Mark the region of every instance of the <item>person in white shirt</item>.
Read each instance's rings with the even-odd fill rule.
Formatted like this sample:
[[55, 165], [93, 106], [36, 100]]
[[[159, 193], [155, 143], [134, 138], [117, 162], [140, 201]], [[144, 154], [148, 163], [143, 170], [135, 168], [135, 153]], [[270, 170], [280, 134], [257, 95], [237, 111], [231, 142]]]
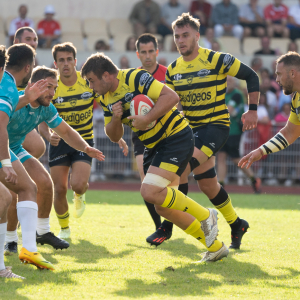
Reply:
[[290, 37], [293, 41], [294, 40], [300, 37], [300, 0], [299, 3], [291, 6], [289, 9], [288, 14], [288, 23], [287, 27], [290, 28]]

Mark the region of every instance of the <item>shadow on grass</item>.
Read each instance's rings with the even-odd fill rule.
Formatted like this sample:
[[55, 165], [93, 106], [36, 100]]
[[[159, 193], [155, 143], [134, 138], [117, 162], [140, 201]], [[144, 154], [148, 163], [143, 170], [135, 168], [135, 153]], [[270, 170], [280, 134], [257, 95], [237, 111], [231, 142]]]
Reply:
[[[247, 290], [247, 285], [253, 287], [253, 281], [262, 280], [264, 285], [270, 288], [290, 288], [290, 284], [284, 285], [283, 280], [292, 279], [290, 278], [299, 276], [300, 271], [290, 268], [285, 268], [287, 275], [270, 275], [264, 271], [257, 265], [246, 262], [240, 262], [234, 259], [231, 253], [227, 259], [213, 263], [195, 264], [191, 264], [184, 266], [171, 266], [162, 271], [155, 273], [162, 278], [158, 285], [158, 282], [147, 283], [138, 279], [131, 279], [127, 280], [127, 288], [114, 293], [115, 295], [134, 298], [138, 299], [154, 295], [179, 297], [188, 295], [193, 296], [212, 296], [212, 288], [224, 285], [244, 286]], [[300, 292], [300, 287], [295, 288]]]
[[[25, 287], [29, 285], [31, 286], [32, 290], [34, 290], [35, 286], [38, 291], [44, 283], [56, 285], [61, 285], [62, 283], [65, 285], [71, 284], [73, 285], [78, 282], [70, 277], [87, 271], [86, 268], [74, 270], [60, 271], [62, 272], [45, 270], [40, 271], [30, 266], [24, 266], [22, 273], [21, 269], [17, 274], [21, 274], [27, 278], [24, 280], [12, 280], [6, 279], [4, 285], [1, 284], [0, 299], [4, 299], [23, 300], [32, 299], [32, 296], [27, 297], [20, 294], [20, 290]], [[103, 272], [103, 270], [95, 268], [96, 269], [89, 269], [90, 272]], [[32, 270], [28, 270], [29, 267]], [[26, 271], [24, 268], [27, 268]]]

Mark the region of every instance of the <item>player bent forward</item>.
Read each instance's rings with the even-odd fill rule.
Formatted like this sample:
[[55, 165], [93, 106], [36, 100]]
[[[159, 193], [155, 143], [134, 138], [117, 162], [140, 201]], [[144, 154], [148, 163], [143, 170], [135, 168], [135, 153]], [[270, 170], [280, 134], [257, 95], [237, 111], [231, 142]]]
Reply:
[[260, 160], [265, 155], [280, 151], [284, 149], [294, 142], [300, 135], [300, 55], [295, 52], [289, 52], [281, 56], [276, 61], [276, 81], [281, 86], [285, 95], [290, 95], [295, 92], [295, 94], [292, 100], [290, 116], [284, 128], [279, 131], [276, 135], [267, 142], [241, 159], [238, 165], [242, 168], [249, 168], [253, 162]]
[[[90, 87], [99, 95], [103, 95], [100, 101], [104, 111], [105, 121], [105, 130], [108, 137], [114, 142], [118, 141], [123, 135], [124, 131], [123, 124], [130, 126], [148, 150], [144, 158], [145, 166], [149, 168], [141, 186], [141, 195], [148, 202], [153, 203], [161, 215], [170, 214], [175, 210], [179, 211], [175, 224], [186, 232], [194, 237], [204, 244], [208, 250], [201, 261], [215, 261], [227, 256], [229, 251], [225, 245], [216, 239], [218, 233], [217, 224], [217, 211], [213, 209], [206, 209], [191, 199], [185, 196], [182, 192], [178, 191], [179, 179], [193, 153], [194, 141], [192, 132], [186, 121], [174, 107], [179, 101], [179, 97], [170, 89], [153, 78], [149, 73], [144, 70], [133, 69], [119, 70], [107, 56], [98, 53], [89, 57], [83, 66], [81, 73], [89, 82]], [[130, 116], [130, 102], [137, 94], [145, 94], [155, 102], [154, 108], [145, 116]], [[157, 119], [156, 125], [146, 131], [147, 125]]]

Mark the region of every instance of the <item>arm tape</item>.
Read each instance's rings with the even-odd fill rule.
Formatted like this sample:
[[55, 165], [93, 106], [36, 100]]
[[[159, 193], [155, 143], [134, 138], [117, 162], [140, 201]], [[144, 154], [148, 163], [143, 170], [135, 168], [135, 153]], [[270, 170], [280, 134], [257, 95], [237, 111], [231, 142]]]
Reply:
[[288, 147], [289, 145], [288, 141], [286, 139], [282, 134], [283, 133], [279, 133], [276, 135], [267, 142], [261, 146], [259, 148], [263, 151], [264, 155], [268, 155], [268, 154], [280, 151]]
[[239, 79], [246, 80], [247, 84], [247, 89], [248, 93], [255, 92], [259, 92], [259, 78], [255, 71], [253, 69], [241, 62], [240, 68], [237, 73], [235, 77]]

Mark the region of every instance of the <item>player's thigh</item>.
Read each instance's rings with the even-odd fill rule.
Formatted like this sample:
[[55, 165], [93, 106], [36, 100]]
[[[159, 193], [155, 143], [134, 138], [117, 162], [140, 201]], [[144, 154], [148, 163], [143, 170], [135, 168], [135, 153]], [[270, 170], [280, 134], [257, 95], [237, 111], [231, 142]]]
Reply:
[[38, 188], [41, 187], [48, 188], [52, 188], [52, 182], [51, 178], [49, 174], [42, 164], [36, 159], [36, 158], [32, 157], [23, 162], [23, 165], [31, 178], [37, 184]]
[[38, 132], [34, 129], [32, 131], [27, 134], [25, 139], [22, 145], [23, 145], [24, 149], [28, 151], [31, 155], [37, 158], [40, 158], [45, 152], [46, 148], [44, 140], [42, 138]]
[[6, 210], [11, 203], [12, 201], [12, 197], [9, 190], [0, 182], [0, 215], [1, 217], [1, 212], [3, 212], [4, 207], [5, 209]]
[[137, 165], [137, 168], [142, 182], [144, 178], [145, 177], [143, 165], [143, 155], [139, 155], [135, 156], [135, 157]]
[[85, 161], [77, 161], [72, 164], [71, 178], [70, 180], [71, 186], [78, 185], [85, 185], [88, 183], [91, 171], [91, 164], [90, 164]]
[[10, 190], [11, 190], [17, 194], [21, 192], [29, 192], [27, 193], [31, 196], [29, 197], [35, 197], [36, 193], [36, 186], [35, 184], [28, 174], [23, 166], [19, 160], [16, 160], [12, 162], [12, 166], [17, 175], [17, 184], [13, 184], [6, 182], [5, 177], [7, 176], [6, 175], [1, 167], [0, 172], [0, 181]]
[[54, 187], [54, 191], [56, 195], [64, 195], [67, 193], [68, 185], [68, 180], [70, 167], [69, 166], [61, 165], [55, 165], [57, 166], [50, 167], [50, 173], [53, 183]]

